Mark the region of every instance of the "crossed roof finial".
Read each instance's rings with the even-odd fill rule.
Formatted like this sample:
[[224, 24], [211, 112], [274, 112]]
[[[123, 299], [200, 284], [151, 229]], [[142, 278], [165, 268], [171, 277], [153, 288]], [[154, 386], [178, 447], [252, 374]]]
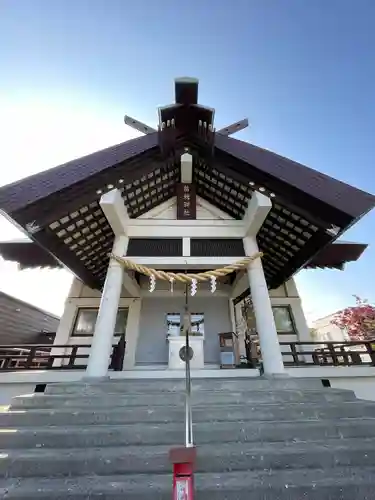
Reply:
[[[207, 108], [198, 104], [198, 93], [199, 79], [188, 77], [175, 78], [175, 104], [170, 105], [159, 108], [159, 124], [162, 128], [163, 114], [173, 108], [179, 108], [183, 106], [191, 106], [204, 109], [205, 108], [210, 110], [212, 115], [212, 122], [215, 111], [214, 109]], [[125, 114], [124, 119], [125, 124], [144, 134], [151, 134], [156, 132], [156, 129], [132, 117]], [[229, 136], [246, 128], [249, 126], [249, 122], [247, 118], [233, 123], [216, 131], [217, 134]]]

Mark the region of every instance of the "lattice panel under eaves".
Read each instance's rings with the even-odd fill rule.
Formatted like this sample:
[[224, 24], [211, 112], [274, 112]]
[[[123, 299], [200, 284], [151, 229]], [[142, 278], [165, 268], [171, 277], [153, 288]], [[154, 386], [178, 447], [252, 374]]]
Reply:
[[176, 183], [178, 183], [180, 178], [180, 166], [175, 164], [174, 165], [164, 166], [137, 180], [120, 188], [128, 213], [131, 218], [135, 218], [142, 215], [171, 197], [174, 196]]
[[278, 276], [283, 273], [283, 269], [290, 264], [291, 260], [307, 245], [319, 228], [304, 218], [275, 203], [263, 224], [257, 236], [257, 240], [261, 251], [264, 252], [263, 263], [264, 270], [268, 281], [271, 282]]
[[100, 198], [102, 194], [112, 189], [116, 186], [121, 192], [130, 217], [137, 217], [150, 210], [175, 194], [175, 186], [179, 179], [180, 172], [178, 166], [172, 165], [159, 168], [147, 175], [140, 178], [129, 184], [124, 184], [119, 181], [108, 185], [104, 188], [96, 191], [94, 201], [78, 208], [50, 224], [49, 228], [68, 249], [75, 254], [77, 259], [95, 279], [103, 282], [108, 264], [108, 255], [111, 251], [114, 237], [113, 232], [99, 204]]
[[203, 164], [199, 164], [194, 169], [194, 181], [197, 187], [197, 194], [203, 197], [228, 214], [237, 219], [242, 219], [247, 207], [248, 201], [252, 194], [252, 189], [250, 185], [246, 185], [235, 180], [214, 168], [210, 168]]
[[83, 266], [97, 278], [100, 278], [105, 271], [108, 259], [108, 253], [111, 251], [113, 243], [113, 232], [97, 200], [70, 213], [49, 225], [49, 229], [53, 231], [58, 238], [74, 253]]

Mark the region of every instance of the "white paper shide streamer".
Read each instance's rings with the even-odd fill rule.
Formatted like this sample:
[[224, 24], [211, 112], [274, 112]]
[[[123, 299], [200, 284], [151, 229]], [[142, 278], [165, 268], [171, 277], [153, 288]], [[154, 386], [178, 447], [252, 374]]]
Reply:
[[211, 282], [211, 293], [214, 293], [216, 291], [217, 287], [217, 278], [215, 276], [211, 276], [210, 280]]
[[192, 279], [191, 284], [191, 296], [194, 296], [197, 292], [197, 279]]
[[151, 275], [149, 279], [149, 292], [154, 292], [156, 285], [156, 280], [154, 275]]

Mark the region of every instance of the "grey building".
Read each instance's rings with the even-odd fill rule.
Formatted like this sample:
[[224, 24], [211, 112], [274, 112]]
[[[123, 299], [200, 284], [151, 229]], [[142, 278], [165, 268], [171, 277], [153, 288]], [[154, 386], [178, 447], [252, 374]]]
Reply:
[[60, 318], [43, 310], [0, 291], [0, 345], [19, 344], [49, 344], [53, 342]]

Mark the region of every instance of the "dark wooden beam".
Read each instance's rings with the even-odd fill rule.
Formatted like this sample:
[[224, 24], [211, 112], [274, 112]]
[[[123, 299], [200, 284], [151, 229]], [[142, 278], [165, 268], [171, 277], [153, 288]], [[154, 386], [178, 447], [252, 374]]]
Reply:
[[289, 264], [286, 264], [282, 270], [282, 274], [278, 277], [273, 278], [269, 284], [271, 289], [277, 288], [306, 266], [323, 248], [332, 243], [332, 237], [321, 231], [315, 234], [309, 241], [296, 255], [290, 262]]
[[[97, 174], [71, 186], [59, 192], [49, 196], [10, 215], [13, 218], [23, 227], [28, 223], [35, 221], [40, 226], [46, 226], [70, 212], [74, 211], [77, 207], [86, 205], [96, 200], [100, 200], [101, 195], [96, 192], [99, 191], [109, 190], [108, 186], [112, 185], [119, 188], [134, 181], [164, 165], [163, 161], [155, 159], [153, 154], [146, 153], [135, 159], [130, 160], [130, 162], [118, 165]], [[120, 179], [124, 180], [122, 184], [117, 183]]]
[[86, 269], [80, 262], [74, 252], [70, 251], [68, 247], [61, 242], [53, 233], [53, 232], [47, 229], [42, 229], [33, 235], [33, 240], [40, 245], [49, 253], [60, 261], [64, 267], [71, 271], [74, 275], [83, 281], [88, 287], [95, 289], [101, 289], [102, 284], [90, 273]]
[[[212, 163], [212, 168], [215, 168], [235, 180], [243, 184], [249, 185], [249, 181], [254, 183], [253, 188], [259, 191], [259, 187], [263, 187], [267, 189], [263, 194], [268, 195], [272, 193], [276, 195], [271, 198], [273, 202], [281, 205], [282, 206], [306, 219], [313, 224], [320, 228], [329, 229], [332, 225], [332, 221], [326, 219], [324, 209], [320, 214], [314, 211], [314, 207], [310, 202], [309, 206], [306, 199], [303, 204], [296, 204], [293, 200], [293, 198], [288, 196], [288, 189], [274, 181], [271, 182], [260, 178], [260, 177], [251, 166], [247, 166], [248, 176], [246, 176], [241, 172], [232, 168], [234, 165], [228, 166], [223, 160], [219, 160], [217, 153]], [[346, 219], [346, 223], [348, 223], [348, 219]]]

